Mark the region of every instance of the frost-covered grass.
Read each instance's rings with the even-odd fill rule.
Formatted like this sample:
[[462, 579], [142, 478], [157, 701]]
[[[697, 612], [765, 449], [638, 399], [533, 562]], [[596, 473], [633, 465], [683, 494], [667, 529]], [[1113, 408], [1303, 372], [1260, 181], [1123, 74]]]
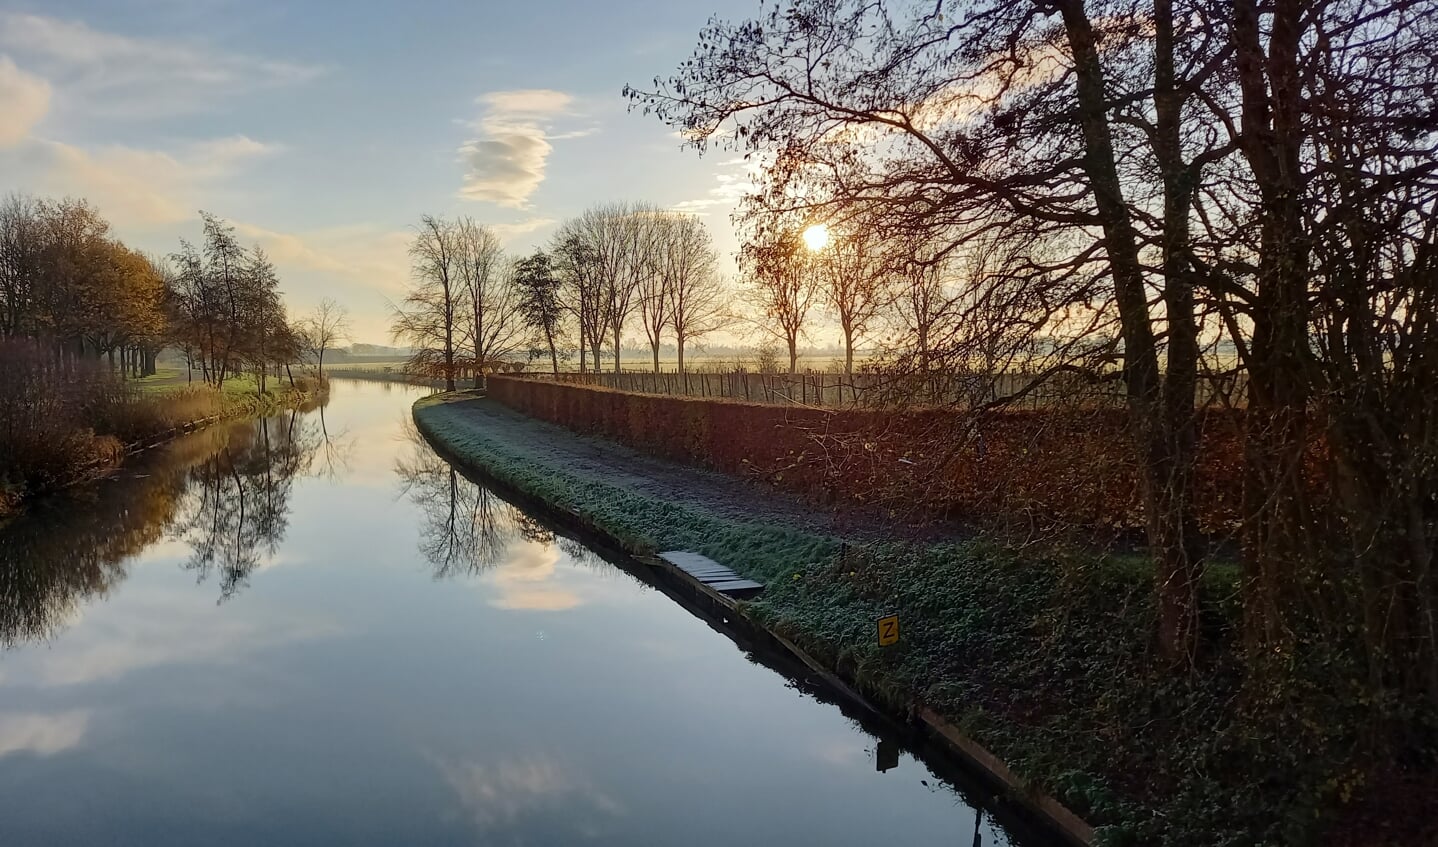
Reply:
[[[744, 611], [787, 637], [897, 712], [919, 702], [939, 711], [1007, 762], [1023, 778], [1051, 793], [1098, 827], [1100, 843], [1189, 845], [1307, 843], [1335, 809], [1328, 786], [1348, 765], [1342, 731], [1362, 716], [1323, 714], [1291, 706], [1244, 711], [1236, 660], [1237, 574], [1230, 568], [1215, 568], [1204, 584], [1208, 653], [1192, 673], [1166, 671], [1151, 655], [1152, 571], [1142, 556], [1104, 557], [1079, 551], [1017, 551], [987, 541], [917, 545], [878, 542], [852, 548], [833, 535], [766, 519], [745, 520], [717, 513], [701, 497], [657, 499], [616, 484], [590, 466], [565, 465], [542, 441], [581, 438], [535, 423], [527, 439], [467, 411], [468, 393], [430, 396], [414, 405], [419, 428], [446, 453], [503, 484], [568, 512], [635, 553], [678, 548], [700, 552], [768, 586]], [[883, 650], [875, 642], [875, 618], [892, 612], [901, 616], [901, 645]], [[624, 471], [625, 452], [614, 451], [615, 472]]]

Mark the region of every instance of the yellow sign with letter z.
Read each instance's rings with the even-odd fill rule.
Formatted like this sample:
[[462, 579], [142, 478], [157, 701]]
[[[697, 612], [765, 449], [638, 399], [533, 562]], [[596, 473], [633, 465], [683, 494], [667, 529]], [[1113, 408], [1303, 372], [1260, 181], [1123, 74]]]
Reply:
[[900, 628], [898, 615], [888, 615], [878, 619], [877, 626], [878, 644], [882, 647], [891, 646], [899, 642]]

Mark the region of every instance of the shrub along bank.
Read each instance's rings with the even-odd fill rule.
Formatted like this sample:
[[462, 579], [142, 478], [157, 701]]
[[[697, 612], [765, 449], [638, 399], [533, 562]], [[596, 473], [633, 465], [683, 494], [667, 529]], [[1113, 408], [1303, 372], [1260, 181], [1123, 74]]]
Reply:
[[253, 380], [239, 379], [227, 382], [222, 390], [204, 384], [178, 384], [158, 386], [123, 381], [100, 367], [75, 367], [58, 374], [49, 365], [29, 367], [17, 356], [0, 364], [0, 517], [19, 508], [23, 500], [85, 480], [114, 467], [129, 453], [194, 427], [228, 418], [262, 415], [314, 401], [324, 390], [315, 380], [297, 378], [293, 386], [275, 381], [271, 390], [259, 392]]
[[[1361, 704], [1323, 686], [1325, 667], [1293, 667], [1284, 687], [1271, 692], [1246, 690], [1238, 660], [1237, 574], [1231, 569], [1211, 568], [1202, 589], [1208, 652], [1187, 672], [1163, 671], [1152, 655], [1151, 571], [1145, 559], [1064, 552], [1013, 551], [987, 542], [845, 545], [839, 537], [716, 512], [697, 501], [645, 497], [607, 481], [607, 474], [546, 461], [534, 445], [573, 437], [537, 422], [524, 440], [497, 434], [465, 409], [493, 402], [446, 394], [417, 402], [414, 415], [421, 431], [445, 452], [494, 479], [567, 512], [636, 553], [683, 548], [707, 555], [769, 585], [744, 611], [835, 669], [898, 714], [924, 705], [939, 712], [1009, 764], [1018, 775], [1050, 793], [1096, 826], [1099, 843], [1145, 845], [1316, 844], [1351, 812], [1372, 770], [1363, 753]], [[887, 612], [900, 614], [905, 635], [899, 647], [886, 650], [875, 645], [874, 620]]]

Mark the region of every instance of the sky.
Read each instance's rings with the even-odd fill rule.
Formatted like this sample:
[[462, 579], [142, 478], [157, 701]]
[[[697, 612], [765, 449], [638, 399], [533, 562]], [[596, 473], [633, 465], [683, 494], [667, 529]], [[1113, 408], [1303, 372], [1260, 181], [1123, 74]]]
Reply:
[[323, 297], [332, 297], [351, 310], [355, 341], [388, 343], [387, 302], [400, 299], [410, 277], [406, 249], [421, 214], [466, 215], [496, 228], [512, 252], [526, 253], [547, 240], [559, 222], [598, 202], [640, 200], [702, 214], [725, 258], [737, 248], [728, 217], [749, 177], [739, 154], [718, 150], [701, 157], [654, 117], [629, 111], [620, 89], [671, 73], [693, 50], [699, 30], [712, 15], [739, 20], [757, 13], [759, 0], [534, 0], [500, 4], [481, 0], [304, 0], [0, 0], [0, 191], [88, 198], [113, 225], [115, 235], [138, 249], [167, 254], [199, 233], [199, 209], [231, 220], [243, 240], [263, 247], [276, 263], [292, 316], [302, 316]]

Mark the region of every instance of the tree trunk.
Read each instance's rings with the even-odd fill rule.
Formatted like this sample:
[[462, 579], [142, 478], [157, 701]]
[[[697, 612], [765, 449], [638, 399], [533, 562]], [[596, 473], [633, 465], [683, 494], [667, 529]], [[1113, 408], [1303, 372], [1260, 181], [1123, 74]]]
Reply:
[[1253, 655], [1265, 655], [1288, 640], [1285, 586], [1303, 558], [1308, 528], [1302, 470], [1307, 436], [1307, 407], [1310, 394], [1307, 274], [1308, 248], [1302, 222], [1301, 145], [1304, 136], [1300, 111], [1302, 88], [1298, 63], [1302, 26], [1302, 4], [1289, 0], [1274, 2], [1266, 56], [1260, 31], [1259, 10], [1254, 0], [1240, 0], [1233, 5], [1233, 32], [1243, 126], [1239, 146], [1251, 169], [1260, 197], [1260, 254], [1253, 322], [1245, 451], [1246, 470], [1244, 504], [1245, 640]]
[[[854, 387], [853, 372], [853, 356], [854, 346], [852, 325], [846, 322], [844, 327], [845, 359], [844, 369], [845, 381], [848, 383], [852, 399], [857, 400], [857, 395]], [[842, 385], [839, 396], [842, 404]]]
[[797, 335], [789, 335], [786, 339], [789, 360], [788, 373], [792, 374], [796, 373], [797, 367]]
[[1181, 126], [1184, 98], [1175, 73], [1173, 0], [1157, 0], [1155, 7], [1155, 62], [1156, 152], [1164, 189], [1163, 262], [1163, 293], [1168, 332], [1161, 426], [1157, 427], [1163, 440], [1154, 470], [1156, 494], [1149, 534], [1157, 549], [1156, 587], [1159, 600], [1159, 643], [1170, 659], [1193, 659], [1198, 643], [1198, 589], [1206, 545], [1198, 530], [1193, 495], [1197, 445], [1195, 406], [1199, 350], [1195, 317], [1189, 219], [1194, 181], [1192, 171], [1183, 160]]
[[621, 363], [621, 324], [616, 321], [613, 326], [614, 346], [614, 372], [617, 374], [622, 372]]
[[1122, 192], [1108, 119], [1109, 107], [1096, 37], [1081, 0], [1065, 0], [1059, 4], [1074, 64], [1079, 121], [1085, 141], [1085, 166], [1102, 226], [1112, 274], [1124, 348], [1124, 372], [1132, 431], [1142, 466], [1142, 484], [1149, 543], [1157, 562], [1156, 590], [1160, 621], [1158, 636], [1160, 649], [1171, 661], [1192, 657], [1197, 650], [1196, 563], [1189, 559], [1187, 540], [1196, 534], [1188, 528], [1191, 473], [1180, 468], [1167, 431], [1155, 338], [1148, 307], [1143, 268], [1138, 255], [1137, 236]]

